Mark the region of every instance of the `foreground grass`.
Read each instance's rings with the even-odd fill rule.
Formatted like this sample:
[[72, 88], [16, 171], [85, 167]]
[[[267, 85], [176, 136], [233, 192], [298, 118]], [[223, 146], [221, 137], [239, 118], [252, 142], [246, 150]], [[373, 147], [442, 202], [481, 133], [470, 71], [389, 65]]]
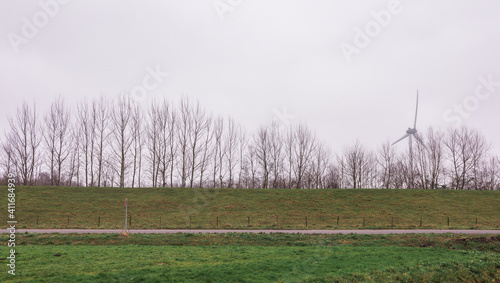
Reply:
[[[114, 234], [67, 235], [53, 234], [46, 235], [30, 234], [19, 234], [17, 238], [18, 243], [17, 268], [16, 276], [7, 276], [5, 269], [0, 275], [0, 281], [31, 282], [139, 282], [328, 282], [339, 281], [343, 282], [388, 281], [426, 282], [491, 281], [500, 278], [499, 236], [431, 235], [300, 235], [278, 234], [201, 234], [131, 235], [124, 237]], [[3, 242], [8, 238], [4, 233], [1, 237]]]
[[[500, 227], [500, 191], [396, 190], [374, 190], [370, 189], [328, 190], [195, 189], [183, 188], [72, 188], [50, 187], [18, 187], [16, 192], [17, 196], [17, 208], [16, 215], [19, 221], [18, 228], [123, 228], [124, 216], [124, 199], [128, 197], [129, 203], [130, 228], [161, 228], [288, 228], [311, 229], [377, 228], [419, 228], [422, 220], [422, 228], [476, 228], [483, 229]], [[7, 196], [6, 187], [0, 187]]]

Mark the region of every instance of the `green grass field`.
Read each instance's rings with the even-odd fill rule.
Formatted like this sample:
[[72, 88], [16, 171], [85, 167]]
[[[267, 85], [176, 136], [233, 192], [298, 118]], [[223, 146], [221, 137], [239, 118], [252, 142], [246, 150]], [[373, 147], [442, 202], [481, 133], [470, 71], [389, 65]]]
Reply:
[[[164, 228], [280, 228], [315, 229], [375, 228], [420, 228], [430, 228], [437, 229], [452, 228], [483, 229], [500, 227], [500, 191], [403, 190], [348, 189], [344, 190], [311, 190], [211, 189], [165, 188], [74, 188], [48, 187], [17, 187], [16, 192], [16, 215], [19, 222], [18, 228], [124, 228], [124, 199], [128, 198], [128, 211], [131, 218], [131, 228], [145, 228], [149, 229]], [[2, 191], [7, 195], [7, 187], [1, 187]]]
[[[27, 282], [364, 282], [368, 281], [387, 282], [489, 282], [500, 279], [500, 236], [432, 235], [300, 235], [278, 234], [231, 234], [174, 234], [130, 235], [126, 237], [115, 234], [62, 235], [58, 234], [18, 234], [16, 276], [8, 275], [4, 266], [0, 281]], [[1, 234], [2, 242], [7, 240], [6, 234]]]

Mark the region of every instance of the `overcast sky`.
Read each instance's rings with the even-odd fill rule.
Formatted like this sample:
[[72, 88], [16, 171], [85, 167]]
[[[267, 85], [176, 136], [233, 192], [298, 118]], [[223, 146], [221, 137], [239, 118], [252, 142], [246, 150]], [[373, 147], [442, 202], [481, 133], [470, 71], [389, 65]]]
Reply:
[[[413, 123], [417, 88], [420, 95], [419, 115], [417, 129], [423, 132], [430, 126], [441, 128], [456, 126], [458, 122], [479, 129], [494, 146], [494, 153], [500, 153], [500, 0], [470, 1], [392, 1], [262, 0], [118, 1], [64, 0], [19, 1], [9, 0], [0, 3], [0, 92], [1, 102], [0, 131], [8, 129], [7, 119], [23, 101], [36, 102], [40, 112], [44, 111], [55, 96], [61, 95], [73, 106], [84, 97], [91, 99], [103, 94], [112, 98], [124, 91], [135, 97], [139, 103], [148, 103], [153, 97], [165, 97], [176, 102], [183, 95], [199, 100], [210, 112], [233, 117], [251, 131], [274, 118], [294, 122], [305, 121], [335, 152], [357, 140], [374, 149], [383, 142], [398, 140]], [[396, 145], [402, 150], [407, 148], [406, 142]]]

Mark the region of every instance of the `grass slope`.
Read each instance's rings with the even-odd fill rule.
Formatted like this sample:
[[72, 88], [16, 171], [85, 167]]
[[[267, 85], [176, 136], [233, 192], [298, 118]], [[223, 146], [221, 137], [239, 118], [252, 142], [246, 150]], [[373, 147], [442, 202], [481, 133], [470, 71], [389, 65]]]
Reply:
[[[129, 205], [128, 210], [132, 218], [131, 228], [283, 228], [315, 229], [372, 228], [418, 228], [422, 217], [422, 228], [500, 228], [500, 191], [402, 190], [349, 189], [345, 190], [321, 190], [201, 189], [177, 188], [72, 188], [50, 187], [18, 187], [16, 191], [17, 201], [16, 215], [19, 222], [18, 228], [98, 228], [98, 220], [100, 228], [124, 228], [124, 199], [128, 198]], [[5, 197], [7, 194], [7, 187], [2, 187]]]

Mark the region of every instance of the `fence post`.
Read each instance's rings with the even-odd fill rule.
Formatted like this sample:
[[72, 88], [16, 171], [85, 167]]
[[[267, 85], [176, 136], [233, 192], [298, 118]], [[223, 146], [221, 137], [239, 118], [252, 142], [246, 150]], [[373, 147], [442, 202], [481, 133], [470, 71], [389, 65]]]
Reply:
[[420, 217], [420, 227], [422, 227], [422, 217]]
[[98, 216], [98, 229], [100, 226], [100, 216]]
[[130, 214], [129, 216], [129, 225], [130, 229], [132, 225], [132, 218]]
[[476, 216], [475, 221], [476, 227], [478, 223], [477, 218]]
[[70, 217], [68, 215], [67, 220], [67, 228], [69, 225]]
[[250, 216], [248, 216], [248, 223], [247, 225], [249, 228], [250, 224]]
[[37, 227], [39, 223], [39, 218], [37, 215], [36, 222]]
[[363, 217], [363, 228], [365, 225], [365, 217]]
[[160, 229], [162, 228], [162, 221], [161, 220], [162, 220], [160, 215]]
[[216, 228], [218, 228], [219, 218], [217, 215], [216, 220]]
[[307, 227], [308, 226], [307, 217], [306, 215], [305, 217], [305, 226]]
[[447, 219], [447, 226], [449, 227], [450, 218], [448, 216]]
[[394, 226], [393, 223], [393, 216], [391, 216], [391, 226], [393, 227]]
[[339, 216], [337, 216], [337, 227], [339, 224]]

